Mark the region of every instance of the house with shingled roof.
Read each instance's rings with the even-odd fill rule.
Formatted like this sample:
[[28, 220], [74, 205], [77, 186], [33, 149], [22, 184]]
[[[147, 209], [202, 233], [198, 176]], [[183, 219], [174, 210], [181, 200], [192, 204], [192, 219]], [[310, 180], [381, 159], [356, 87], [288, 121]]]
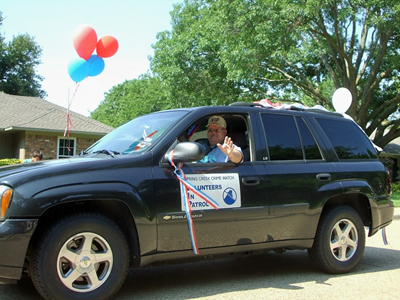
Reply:
[[396, 138], [384, 147], [382, 152], [380, 154], [383, 162], [385, 158], [389, 158], [388, 162], [392, 164], [391, 166], [387, 166], [391, 174], [392, 181], [398, 181], [400, 178], [400, 138]]
[[16, 96], [7, 94], [0, 92], [0, 159], [5, 158], [14, 158], [23, 159], [30, 158], [31, 154], [34, 150], [39, 150], [43, 153], [44, 159], [53, 159], [70, 157], [75, 155], [86, 149], [95, 142], [114, 129], [114, 128], [92, 119], [71, 111], [67, 113], [67, 109], [37, 97]]

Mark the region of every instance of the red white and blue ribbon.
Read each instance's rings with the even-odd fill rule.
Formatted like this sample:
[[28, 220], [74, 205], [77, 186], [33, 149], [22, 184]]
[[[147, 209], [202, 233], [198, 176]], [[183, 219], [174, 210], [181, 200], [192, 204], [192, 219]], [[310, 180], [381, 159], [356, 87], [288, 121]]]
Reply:
[[387, 239], [386, 232], [386, 228], [384, 228], [386, 227], [382, 228], [382, 236], [384, 245], [388, 245], [389, 244]]
[[174, 172], [177, 178], [180, 183], [181, 191], [183, 191], [182, 195], [188, 224], [189, 234], [193, 251], [198, 256], [199, 252], [195, 230], [192, 215], [191, 207], [188, 192], [189, 190], [211, 205], [214, 209], [218, 210], [218, 203], [210, 197], [203, 192], [195, 188], [195, 186], [188, 182], [185, 174], [182, 169], [183, 164], [181, 163], [177, 167], [173, 161], [173, 156], [174, 150], [172, 150], [168, 158], [171, 165], [175, 168]]

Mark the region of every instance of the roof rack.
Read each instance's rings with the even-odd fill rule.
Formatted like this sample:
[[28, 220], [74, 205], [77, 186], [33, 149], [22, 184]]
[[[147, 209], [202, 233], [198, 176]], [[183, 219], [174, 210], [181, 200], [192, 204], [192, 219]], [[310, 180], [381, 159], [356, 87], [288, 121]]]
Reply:
[[295, 105], [290, 105], [286, 104], [281, 106], [275, 107], [277, 106], [267, 106], [260, 103], [252, 102], [247, 102], [242, 101], [238, 102], [235, 102], [228, 105], [231, 106], [235, 106], [252, 107], [256, 107], [268, 109], [288, 110], [299, 111], [311, 112], [325, 114], [339, 116], [344, 117], [341, 113], [329, 111], [322, 107], [321, 108], [317, 108], [313, 107], [313, 108], [302, 107]]
[[241, 101], [239, 102], [235, 102], [228, 105], [231, 106], [237, 106], [254, 107], [260, 107], [261, 105], [257, 103], [251, 102], [247, 102]]
[[257, 107], [269, 109], [273, 109], [292, 110], [303, 111], [307, 109], [308, 108], [301, 107], [294, 105], [287, 105], [277, 106], [263, 105], [262, 103], [256, 102], [246, 102], [240, 101], [242, 102], [235, 102], [228, 105], [231, 106], [236, 106], [253, 107]]

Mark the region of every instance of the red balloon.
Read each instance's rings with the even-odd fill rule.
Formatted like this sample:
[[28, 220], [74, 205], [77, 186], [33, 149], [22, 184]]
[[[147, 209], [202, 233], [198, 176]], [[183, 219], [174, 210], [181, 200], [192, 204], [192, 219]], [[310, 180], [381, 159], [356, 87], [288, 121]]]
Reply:
[[79, 56], [80, 57], [86, 60], [88, 60], [96, 47], [97, 41], [97, 35], [95, 31], [92, 27], [85, 25], [81, 25], [75, 29], [73, 35], [73, 44], [76, 51]]
[[97, 42], [96, 51], [98, 56], [103, 58], [107, 58], [112, 56], [117, 52], [118, 48], [118, 42], [114, 37], [110, 36], [104, 36]]

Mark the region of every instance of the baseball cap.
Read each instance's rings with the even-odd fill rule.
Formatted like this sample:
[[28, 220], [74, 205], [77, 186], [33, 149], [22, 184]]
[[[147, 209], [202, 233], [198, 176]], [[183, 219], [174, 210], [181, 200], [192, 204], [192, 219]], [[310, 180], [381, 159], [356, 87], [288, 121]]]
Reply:
[[222, 126], [220, 127], [226, 128], [226, 123], [223, 117], [215, 115], [211, 117], [208, 120], [208, 122], [207, 127], [214, 124], [215, 125]]

